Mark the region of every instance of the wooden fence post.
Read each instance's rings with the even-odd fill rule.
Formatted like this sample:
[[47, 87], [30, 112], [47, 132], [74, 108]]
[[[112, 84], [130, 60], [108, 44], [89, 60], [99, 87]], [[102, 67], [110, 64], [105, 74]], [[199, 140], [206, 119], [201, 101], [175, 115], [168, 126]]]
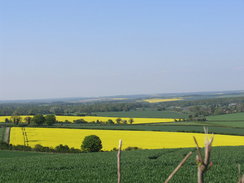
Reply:
[[[210, 162], [210, 158], [212, 145], [214, 137], [213, 136], [209, 139], [210, 138], [206, 137], [205, 144], [205, 155], [204, 160], [201, 153], [200, 148], [198, 145], [196, 138], [193, 136], [194, 141], [196, 145], [197, 150], [197, 154], [196, 159], [198, 166], [198, 174], [197, 172], [198, 179], [198, 183], [203, 183], [204, 181], [204, 174], [212, 164], [212, 162]], [[206, 128], [204, 128], [204, 129], [206, 136], [208, 132]]]
[[117, 157], [117, 169], [118, 183], [122, 182], [121, 181], [121, 163], [120, 158], [121, 160], [121, 154], [122, 140], [119, 140], [119, 143]]

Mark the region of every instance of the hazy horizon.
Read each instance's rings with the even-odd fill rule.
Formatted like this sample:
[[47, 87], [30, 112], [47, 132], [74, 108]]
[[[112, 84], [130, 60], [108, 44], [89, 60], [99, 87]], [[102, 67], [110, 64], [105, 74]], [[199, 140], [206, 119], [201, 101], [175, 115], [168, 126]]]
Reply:
[[80, 99], [85, 98], [83, 99], [94, 98], [103, 98], [116, 97], [141, 96], [151, 96], [149, 97], [155, 96], [155, 99], [157, 95], [162, 95], [162, 97], [157, 97], [160, 98], [162, 98], [164, 94], [166, 96], [164, 97], [170, 96], [169, 98], [173, 96], [180, 96], [186, 94], [184, 95], [193, 94], [191, 95], [198, 94], [210, 93], [213, 94], [222, 94], [244, 92], [244, 90], [226, 90], [224, 91], [204, 91], [180, 92], [161, 93], [137, 93], [133, 94], [117, 95], [112, 95], [98, 96], [100, 95], [92, 96], [74, 96], [68, 97], [70, 96], [65, 97], [61, 97], [37, 98], [31, 98], [13, 99], [6, 99], [0, 100], [1, 102], [8, 101], [23, 101], [48, 100], [53, 100], [72, 99]]
[[21, 1], [0, 1], [0, 100], [42, 99], [53, 98], [86, 97], [145, 94], [195, 92], [244, 90], [244, 33], [244, 1], [240, 0], [234, 1], [201, 1], [197, 2], [192, 0], [184, 1], [175, 0], [171, 1], [161, 1], [157, 0], [147, 1], [140, 0], [126, 1], [70, 1], [33, 1], [29, 0]]

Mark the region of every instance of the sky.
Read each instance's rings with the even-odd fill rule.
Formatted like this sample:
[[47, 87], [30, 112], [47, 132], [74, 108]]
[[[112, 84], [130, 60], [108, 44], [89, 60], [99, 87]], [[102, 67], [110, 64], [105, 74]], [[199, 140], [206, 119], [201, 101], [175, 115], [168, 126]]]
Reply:
[[74, 97], [90, 97], [135, 94], [146, 94], [209, 91], [244, 90], [244, 0], [207, 0], [203, 1], [187, 0], [109, 0], [95, 0], [91, 1], [75, 0], [41, 0], [37, 1], [29, 0], [17, 0], [5, 1], [1, 0], [0, 5], [0, 100], [31, 99]]

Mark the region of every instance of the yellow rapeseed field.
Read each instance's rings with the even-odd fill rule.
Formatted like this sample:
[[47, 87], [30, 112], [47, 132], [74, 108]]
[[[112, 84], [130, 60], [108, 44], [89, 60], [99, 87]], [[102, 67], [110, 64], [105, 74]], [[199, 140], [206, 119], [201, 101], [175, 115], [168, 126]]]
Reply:
[[153, 99], [148, 99], [144, 100], [145, 102], [154, 103], [165, 102], [176, 101], [183, 100], [183, 98], [173, 98], [165, 99], [155, 98], [151, 98]]
[[[169, 132], [138, 131], [111, 130], [97, 130], [75, 129], [48, 128], [47, 128], [25, 128], [29, 141], [29, 145], [33, 148], [36, 144], [40, 144], [44, 146], [54, 147], [60, 144], [67, 145], [70, 147], [80, 148], [81, 143], [86, 135], [96, 135], [100, 137], [102, 141], [103, 146], [103, 150], [110, 150], [118, 146], [119, 139], [123, 139], [123, 150], [127, 147], [137, 147], [145, 149], [175, 148], [195, 147], [193, 136], [195, 136], [202, 147], [204, 143], [205, 134], [195, 133]], [[244, 145], [244, 136], [217, 135], [214, 135], [214, 141], [213, 146], [235, 146]], [[24, 145], [24, 138], [20, 127], [11, 127], [10, 143], [14, 145]]]
[[[63, 122], [67, 120], [71, 122], [73, 122], [73, 120], [82, 119], [83, 119], [88, 122], [91, 122], [99, 120], [100, 121], [105, 122], [109, 120], [107, 119], [110, 119], [114, 121], [116, 124], [116, 119], [119, 117], [109, 117], [91, 116], [56, 116], [57, 121]], [[175, 120], [171, 118], [133, 118], [134, 121], [133, 124], [140, 124], [151, 123], [168, 122], [174, 122]], [[0, 116], [0, 122], [4, 122], [6, 118], [10, 119], [12, 117], [10, 116]], [[24, 119], [28, 116], [21, 116], [23, 122], [26, 120]], [[130, 118], [120, 118], [123, 120], [127, 120], [127, 124]], [[32, 117], [31, 115], [30, 117]]]

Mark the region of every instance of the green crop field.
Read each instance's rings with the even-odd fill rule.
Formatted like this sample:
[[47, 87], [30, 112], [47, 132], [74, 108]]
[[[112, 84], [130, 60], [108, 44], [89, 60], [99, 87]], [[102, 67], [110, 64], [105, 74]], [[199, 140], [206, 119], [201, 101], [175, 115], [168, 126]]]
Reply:
[[[91, 183], [100, 182], [108, 183], [116, 182], [117, 178], [116, 159], [116, 152], [85, 153], [75, 154], [60, 154], [38, 153], [28, 152], [6, 151], [0, 151], [1, 168], [0, 175], [0, 182], [53, 182], [59, 183], [62, 182], [87, 182]], [[171, 172], [188, 152], [195, 149], [168, 149], [166, 150], [143, 150], [122, 152], [121, 163], [122, 182], [128, 183], [133, 182], [149, 182], [147, 183], [163, 182]], [[213, 166], [206, 175], [206, 182], [216, 183], [223, 182], [233, 183], [237, 182], [237, 174], [238, 176], [237, 163], [244, 167], [244, 146], [239, 147], [217, 147], [213, 148], [212, 155]], [[174, 177], [171, 182], [178, 183], [183, 183], [196, 182], [197, 176], [197, 166], [195, 162], [195, 152], [191, 157]]]
[[244, 121], [209, 121], [208, 124], [211, 125], [223, 126], [228, 127], [233, 127], [238, 128], [236, 127], [244, 128]]
[[160, 111], [149, 109], [145, 109], [145, 110], [127, 111], [128, 112], [123, 111], [119, 112], [98, 112], [94, 113], [98, 116], [111, 117], [124, 117], [137, 118], [135, 117], [142, 118], [187, 118], [188, 115], [186, 114], [169, 111]]
[[207, 117], [208, 122], [211, 126], [211, 124], [215, 125], [231, 127], [240, 127], [244, 128], [244, 113], [235, 113], [231, 114], [219, 115], [211, 116]]
[[210, 116], [206, 118], [210, 121], [243, 121], [244, 123], [244, 113], [234, 113], [232, 114], [228, 114], [220, 115]]
[[5, 128], [0, 128], [0, 141], [4, 140], [3, 139], [4, 132]]

